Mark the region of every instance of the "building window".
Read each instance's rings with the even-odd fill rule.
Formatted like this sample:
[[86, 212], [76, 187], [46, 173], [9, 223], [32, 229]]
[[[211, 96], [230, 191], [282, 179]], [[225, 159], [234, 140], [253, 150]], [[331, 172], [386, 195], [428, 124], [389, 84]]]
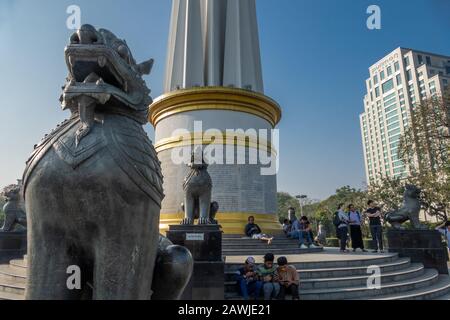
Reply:
[[418, 61], [419, 65], [423, 64], [423, 59], [422, 55], [418, 55], [417, 58], [418, 56]]
[[401, 75], [399, 73], [396, 77], [396, 80], [397, 86], [400, 86], [402, 83]]
[[426, 61], [427, 65], [431, 66], [431, 58], [428, 56], [426, 56]]
[[394, 88], [394, 83], [392, 78], [391, 80], [389, 80], [382, 84], [382, 88], [383, 94], [388, 92]]
[[395, 72], [396, 71], [398, 71], [400, 69], [399, 64], [399, 62], [395, 62], [394, 65]]
[[376, 74], [373, 79], [374, 85], [378, 84], [378, 77]]
[[412, 79], [412, 75], [411, 70], [408, 70], [407, 73], [407, 81], [411, 81]]
[[389, 66], [387, 69], [387, 75], [388, 77], [392, 75], [392, 68]]
[[381, 95], [380, 94], [379, 87], [376, 87], [375, 90], [375, 94], [377, 98]]
[[406, 66], [409, 66], [410, 64], [409, 57], [407, 56], [405, 57], [404, 58], [404, 62]]
[[385, 74], [384, 71], [381, 71], [380, 74], [380, 78], [382, 82], [385, 78]]

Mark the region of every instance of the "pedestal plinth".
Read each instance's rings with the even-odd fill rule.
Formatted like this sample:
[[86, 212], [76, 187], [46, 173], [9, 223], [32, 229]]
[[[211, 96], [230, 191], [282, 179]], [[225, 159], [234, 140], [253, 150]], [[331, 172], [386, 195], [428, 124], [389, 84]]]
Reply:
[[183, 300], [224, 300], [224, 264], [222, 256], [222, 232], [218, 225], [194, 225], [190, 226], [180, 225], [170, 225], [167, 234], [168, 239], [174, 244], [183, 246], [189, 249], [194, 259], [194, 265], [193, 274], [189, 283], [182, 297]]
[[7, 262], [12, 259], [18, 258], [22, 258], [23, 255], [26, 254], [27, 246], [27, 232], [0, 232], [0, 262]]
[[441, 235], [438, 231], [430, 230], [388, 230], [387, 235], [389, 248], [389, 252], [399, 253], [399, 257], [407, 257], [411, 258], [411, 262], [422, 263], [427, 268], [432, 268], [437, 269], [440, 274], [448, 274], [448, 269], [447, 265], [448, 257], [448, 252], [442, 241]]

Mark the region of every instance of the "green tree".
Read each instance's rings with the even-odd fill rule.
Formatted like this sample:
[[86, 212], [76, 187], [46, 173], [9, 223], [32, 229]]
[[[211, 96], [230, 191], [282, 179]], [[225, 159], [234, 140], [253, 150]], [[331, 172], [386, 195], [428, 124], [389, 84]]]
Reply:
[[421, 196], [422, 207], [428, 215], [439, 217], [437, 218], [441, 220], [447, 220], [450, 212], [450, 159], [449, 155], [450, 147], [450, 89], [447, 89], [441, 97], [437, 95], [423, 100], [419, 103], [414, 105], [411, 111], [410, 124], [405, 130], [400, 140], [398, 156], [408, 167], [411, 175], [402, 182], [414, 184], [422, 189], [422, 198]]
[[287, 218], [288, 214], [288, 210], [291, 206], [292, 207], [299, 213], [300, 211], [300, 207], [298, 199], [296, 199], [293, 195], [292, 197], [289, 193], [283, 192], [278, 192], [277, 194], [278, 210], [278, 217], [281, 223]]

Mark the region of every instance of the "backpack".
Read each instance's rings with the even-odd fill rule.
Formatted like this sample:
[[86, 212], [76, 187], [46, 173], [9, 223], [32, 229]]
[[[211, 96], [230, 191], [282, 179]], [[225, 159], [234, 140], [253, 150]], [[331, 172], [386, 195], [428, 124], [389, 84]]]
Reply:
[[341, 224], [341, 220], [339, 216], [339, 212], [335, 212], [334, 214], [333, 221], [334, 226], [337, 227]]

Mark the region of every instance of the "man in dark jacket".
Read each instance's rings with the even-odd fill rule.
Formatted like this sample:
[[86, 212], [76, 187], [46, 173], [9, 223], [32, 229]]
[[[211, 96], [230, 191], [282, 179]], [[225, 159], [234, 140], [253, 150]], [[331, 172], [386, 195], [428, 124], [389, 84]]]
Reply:
[[254, 239], [265, 241], [269, 244], [271, 244], [271, 243], [274, 238], [275, 237], [268, 236], [270, 235], [263, 234], [261, 229], [257, 224], [256, 225], [254, 220], [255, 220], [253, 216], [248, 217], [248, 223], [245, 227], [245, 232], [246, 236], [251, 238]]

